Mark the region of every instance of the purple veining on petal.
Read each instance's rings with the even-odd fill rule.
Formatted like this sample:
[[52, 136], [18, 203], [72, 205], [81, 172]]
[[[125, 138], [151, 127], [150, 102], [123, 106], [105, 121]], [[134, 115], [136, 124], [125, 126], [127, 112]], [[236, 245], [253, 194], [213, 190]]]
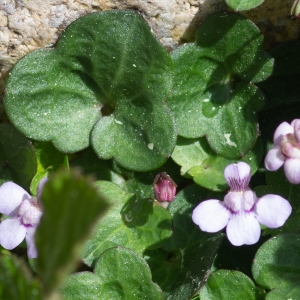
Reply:
[[286, 134], [288, 135], [284, 135], [281, 141], [281, 150], [284, 155], [288, 158], [299, 158], [300, 160], [300, 148], [298, 142], [297, 142], [295, 137], [294, 134]]
[[238, 164], [231, 164], [226, 167], [224, 171], [224, 175], [225, 179], [230, 187], [232, 191], [242, 191], [247, 189], [250, 181], [251, 175], [251, 169], [249, 165], [243, 162], [239, 162]]
[[233, 192], [231, 191], [227, 193], [224, 198], [224, 203], [228, 209], [229, 209], [232, 214], [240, 212], [242, 208], [242, 193], [238, 192]]
[[225, 168], [224, 175], [226, 180], [232, 189], [225, 195], [223, 203], [219, 200], [213, 199], [201, 202], [193, 211], [192, 220], [199, 226], [202, 231], [211, 232], [216, 232], [227, 226], [226, 231], [229, 241], [236, 246], [245, 245], [250, 245], [255, 243], [259, 240], [261, 232], [260, 223], [272, 228], [276, 228], [283, 225], [291, 213], [291, 207], [288, 201], [277, 195], [266, 195], [259, 199], [257, 198], [256, 193], [251, 190], [248, 186], [250, 179], [250, 175], [251, 171], [250, 166], [243, 162], [229, 165]]

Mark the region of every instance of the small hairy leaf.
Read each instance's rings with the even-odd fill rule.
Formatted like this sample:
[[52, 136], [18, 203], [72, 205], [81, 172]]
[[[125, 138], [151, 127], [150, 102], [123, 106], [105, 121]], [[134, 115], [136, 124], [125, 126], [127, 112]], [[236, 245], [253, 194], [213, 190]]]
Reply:
[[13, 256], [5, 254], [0, 256], [0, 299], [7, 300], [41, 300], [41, 288], [37, 280], [33, 279], [30, 273], [30, 270], [26, 267], [25, 263]]
[[94, 274], [89, 272], [78, 273], [70, 277], [66, 285], [62, 291], [63, 300], [92, 300], [99, 299], [103, 300], [122, 299], [128, 299], [161, 300], [161, 292], [158, 286], [151, 281], [151, 273], [147, 264], [141, 256], [129, 249], [121, 247], [109, 248], [101, 254], [95, 266]]
[[300, 281], [300, 234], [281, 234], [272, 238], [262, 245], [258, 251], [253, 262], [252, 273], [253, 271], [253, 276], [256, 282], [263, 287], [271, 291], [267, 294], [266, 299], [269, 300], [292, 299], [297, 299], [300, 293], [299, 281]]
[[242, 299], [253, 300], [261, 300], [265, 299], [263, 291], [256, 287], [252, 280], [248, 277], [242, 273], [237, 271], [223, 270], [218, 270], [218, 271], [210, 275], [206, 283], [203, 287], [200, 292], [200, 299], [213, 300], [217, 299], [220, 300], [238, 300]]
[[64, 280], [67, 274], [74, 269], [82, 251], [83, 244], [96, 220], [104, 213], [108, 206], [106, 201], [100, 196], [95, 188], [85, 179], [78, 174], [74, 173], [65, 172], [57, 173], [48, 180], [42, 194], [42, 201], [44, 209], [43, 215], [39, 226], [37, 230], [37, 235], [36, 240], [38, 252], [37, 265], [37, 269], [43, 283], [45, 297], [49, 297]]
[[97, 224], [90, 239], [87, 242], [84, 249], [83, 258], [85, 263], [90, 266], [94, 264], [96, 260], [104, 250], [116, 246], [121, 246], [128, 247], [137, 252], [142, 254], [145, 249], [156, 249], [160, 247], [165, 243], [172, 233], [171, 229], [172, 225], [171, 216], [167, 210], [161, 207], [153, 206], [153, 199], [140, 199], [136, 200], [132, 194], [127, 194], [117, 185], [110, 182], [99, 181], [95, 183], [99, 193], [111, 205], [106, 215]]

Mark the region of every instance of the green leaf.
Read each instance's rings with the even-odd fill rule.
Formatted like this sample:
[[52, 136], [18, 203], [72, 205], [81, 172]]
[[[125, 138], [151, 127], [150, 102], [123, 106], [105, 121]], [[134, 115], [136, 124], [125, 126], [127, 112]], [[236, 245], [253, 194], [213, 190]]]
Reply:
[[252, 9], [260, 5], [265, 1], [263, 0], [225, 0], [226, 4], [232, 9], [236, 11], [243, 11]]
[[[156, 252], [148, 251], [146, 253], [148, 262], [153, 274], [153, 279], [163, 290], [164, 299], [180, 300], [187, 299], [197, 292], [204, 283], [208, 273], [211, 267], [216, 253], [223, 238], [223, 234], [217, 233], [214, 234], [202, 232], [197, 225], [192, 222], [191, 214], [193, 210], [200, 201], [219, 197], [222, 195], [204, 189], [196, 185], [192, 185], [179, 192], [169, 207], [169, 211], [173, 217], [174, 233], [167, 243], [163, 248], [170, 253], [168, 255], [169, 258], [164, 265], [165, 271], [160, 273], [161, 265], [157, 263], [158, 258]], [[165, 255], [163, 252], [159, 255]], [[172, 276], [167, 274], [173, 274]]]
[[161, 292], [158, 286], [151, 281], [151, 274], [148, 266], [144, 259], [134, 252], [132, 250], [120, 247], [111, 248], [102, 253], [95, 266], [94, 274], [87, 272], [78, 273], [70, 277], [67, 284], [62, 291], [63, 300], [83, 300], [81, 299], [89, 300], [100, 299], [106, 300], [131, 299], [129, 300], [140, 299], [157, 300], [161, 299]]
[[299, 101], [300, 93], [299, 89], [300, 71], [300, 58], [299, 54], [300, 48], [300, 41], [292, 41], [280, 45], [271, 50], [271, 54], [275, 60], [274, 71], [271, 77], [270, 77], [265, 81], [258, 84], [259, 88], [263, 91], [266, 97], [266, 105], [265, 110], [278, 107], [278, 106], [291, 103], [292, 104]]
[[31, 183], [30, 187], [30, 191], [32, 195], [36, 195], [36, 192], [39, 181], [44, 177], [48, 177], [48, 172], [57, 170], [62, 167], [69, 169], [68, 156], [58, 151], [51, 143], [47, 142], [39, 142], [34, 142], [34, 147], [36, 152], [37, 160], [37, 171]]
[[252, 245], [248, 245], [236, 246], [232, 245], [228, 239], [223, 239], [222, 243], [218, 251], [213, 263], [213, 267], [211, 269], [212, 272], [221, 269], [234, 270], [242, 272], [245, 275], [252, 278], [252, 265], [254, 257], [256, 253], [259, 248], [269, 237], [262, 236], [257, 243]]
[[104, 250], [116, 246], [124, 246], [130, 248], [138, 253], [142, 254], [145, 249], [156, 249], [162, 246], [170, 236], [172, 232], [171, 228], [172, 224], [171, 217], [167, 210], [161, 207], [153, 206], [153, 199], [143, 199], [135, 200], [132, 194], [127, 194], [118, 186], [110, 182], [98, 181], [95, 184], [100, 194], [111, 206], [107, 213], [97, 224], [92, 236], [85, 245], [83, 256], [84, 261], [87, 265], [91, 266]]
[[224, 191], [228, 186], [224, 177], [224, 170], [227, 165], [241, 161], [243, 161], [249, 164], [252, 170], [252, 175], [256, 172], [262, 159], [263, 150], [261, 141], [259, 138], [253, 149], [243, 158], [239, 160], [235, 159], [227, 159], [216, 154], [209, 146], [206, 139], [204, 137], [196, 139], [188, 139], [179, 137], [174, 151], [171, 158], [180, 165], [182, 166], [181, 173], [184, 176], [193, 177], [194, 182], [206, 188], [217, 191]]
[[216, 300], [214, 299], [223, 300], [238, 300], [242, 299], [253, 300], [264, 299], [264, 295], [261, 290], [255, 287], [255, 285], [251, 279], [242, 273], [237, 271], [223, 270], [219, 270], [209, 276], [207, 282], [200, 291], [200, 299], [211, 300]]
[[76, 155], [77, 157], [73, 158], [70, 162], [71, 167], [75, 167], [80, 169], [84, 174], [92, 175], [96, 180], [103, 180], [110, 181], [119, 185], [123, 183], [125, 179], [123, 178], [122, 174], [118, 174], [113, 168], [114, 163], [113, 160], [104, 160], [99, 158], [95, 153], [91, 146]]
[[253, 264], [252, 270], [255, 281], [264, 288], [271, 290], [272, 291], [267, 294], [266, 299], [271, 300], [294, 299], [298, 299], [300, 292], [300, 288], [299, 284], [300, 280], [300, 234], [281, 234], [272, 238], [261, 246], [256, 255]]
[[147, 24], [140, 15], [132, 11], [111, 10], [106, 12], [90, 14], [76, 20], [64, 31], [55, 49], [34, 51], [19, 61], [13, 69], [7, 82], [5, 100], [5, 108], [11, 121], [27, 136], [42, 141], [51, 141], [57, 149], [63, 152], [74, 152], [87, 148], [91, 143], [98, 156], [104, 159], [114, 158], [121, 165], [129, 169], [140, 171], [152, 170], [163, 164], [173, 151], [176, 139], [173, 116], [164, 104], [171, 86], [173, 65], [169, 54], [155, 38]]
[[178, 134], [187, 138], [195, 138], [206, 136], [210, 147], [218, 154], [230, 159], [237, 159], [243, 157], [254, 145], [258, 135], [257, 117], [255, 113], [263, 107], [263, 94], [253, 83], [264, 80], [272, 73], [273, 61], [263, 50], [263, 37], [256, 26], [250, 21], [243, 17], [236, 14], [216, 14], [202, 23], [198, 30], [196, 43], [179, 47], [172, 53], [175, 69], [172, 94], [168, 101], [168, 105], [173, 113], [178, 127]]
[[62, 57], [58, 56], [56, 50], [39, 50], [30, 53], [20, 60], [15, 66], [7, 83], [7, 93], [5, 96], [5, 109], [12, 123], [22, 132], [30, 138], [42, 141], [51, 141], [57, 149], [63, 152], [75, 152], [85, 148], [89, 145], [89, 138], [90, 132], [95, 124], [100, 119], [99, 109], [99, 105], [94, 93], [89, 86], [85, 85], [80, 75], [67, 69], [62, 66]]
[[[181, 273], [181, 269], [182, 255], [180, 251], [181, 250], [169, 252], [162, 249], [155, 250], [146, 250], [144, 253], [144, 257], [151, 269], [153, 281], [159, 285], [163, 292], [162, 298], [167, 300], [174, 288], [172, 285], [177, 282], [178, 284], [178, 279]], [[173, 299], [171, 297], [169, 299]]]
[[228, 72], [231, 80], [236, 81], [243, 81], [255, 83], [265, 80], [271, 75], [273, 70], [274, 60], [268, 53], [264, 51], [264, 38], [258, 27], [250, 20], [238, 14], [232, 13], [219, 13], [212, 16], [202, 23], [198, 30], [196, 40], [196, 44], [200, 47], [200, 51], [207, 57], [215, 61]]
[[50, 178], [43, 191], [42, 200], [44, 208], [44, 212], [39, 226], [37, 230], [36, 242], [38, 251], [37, 266], [38, 271], [43, 283], [45, 298], [50, 297], [64, 280], [66, 275], [74, 269], [82, 251], [83, 243], [89, 234], [91, 227], [104, 212], [108, 207], [107, 203], [90, 183], [78, 174], [74, 173], [61, 172]]
[[30, 182], [35, 174], [37, 169], [36, 154], [31, 142], [11, 125], [9, 124], [0, 124], [0, 184], [1, 184], [7, 181], [13, 181], [21, 186], [25, 189], [28, 190]]
[[13, 256], [5, 254], [7, 255], [1, 255], [0, 260], [0, 299], [7, 300], [41, 300], [41, 289], [37, 280], [32, 278], [30, 271], [22, 261]]

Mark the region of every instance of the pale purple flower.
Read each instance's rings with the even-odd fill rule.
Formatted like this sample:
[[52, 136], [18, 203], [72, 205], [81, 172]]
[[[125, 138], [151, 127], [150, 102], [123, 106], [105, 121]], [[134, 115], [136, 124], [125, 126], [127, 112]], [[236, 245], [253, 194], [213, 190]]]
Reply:
[[16, 248], [26, 237], [27, 249], [27, 254], [29, 258], [37, 258], [37, 251], [34, 238], [35, 232], [40, 220], [42, 213], [40, 201], [41, 193], [44, 185], [48, 179], [44, 177], [39, 183], [37, 190], [37, 199], [29, 195], [23, 188], [12, 182], [5, 182], [0, 188], [0, 213], [8, 216], [9, 217], [0, 223], [0, 243], [3, 248], [10, 250]]
[[294, 119], [291, 124], [284, 122], [279, 125], [276, 130], [273, 137], [274, 147], [270, 149], [266, 156], [265, 161], [265, 166], [267, 170], [272, 171], [277, 171], [283, 164], [285, 174], [288, 180], [293, 184], [300, 184], [300, 119]]
[[227, 182], [230, 187], [230, 191], [225, 196], [224, 201], [220, 201], [216, 199], [211, 199], [200, 203], [194, 210], [192, 216], [193, 221], [198, 225], [202, 231], [211, 232], [216, 232], [221, 230], [227, 225], [226, 231], [229, 241], [235, 246], [255, 244], [259, 240], [261, 232], [260, 223], [270, 228], [276, 228], [283, 225], [291, 213], [292, 209], [288, 201], [280, 196], [272, 194], [266, 195], [258, 199], [256, 195], [248, 186], [251, 176], [251, 170], [249, 165], [243, 162], [237, 164], [230, 164], [225, 168], [224, 175]]

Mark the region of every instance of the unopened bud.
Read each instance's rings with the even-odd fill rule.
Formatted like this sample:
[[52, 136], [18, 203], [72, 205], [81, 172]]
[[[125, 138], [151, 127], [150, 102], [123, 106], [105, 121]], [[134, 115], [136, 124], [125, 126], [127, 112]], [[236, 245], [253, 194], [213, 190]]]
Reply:
[[291, 9], [291, 15], [295, 16], [296, 18], [300, 18], [300, 0], [296, 0], [296, 2], [295, 0]]
[[155, 196], [155, 199], [160, 202], [171, 202], [173, 201], [176, 194], [176, 189], [177, 185], [176, 184], [169, 175], [165, 172], [160, 172], [162, 173], [157, 174], [154, 180], [153, 184]]

